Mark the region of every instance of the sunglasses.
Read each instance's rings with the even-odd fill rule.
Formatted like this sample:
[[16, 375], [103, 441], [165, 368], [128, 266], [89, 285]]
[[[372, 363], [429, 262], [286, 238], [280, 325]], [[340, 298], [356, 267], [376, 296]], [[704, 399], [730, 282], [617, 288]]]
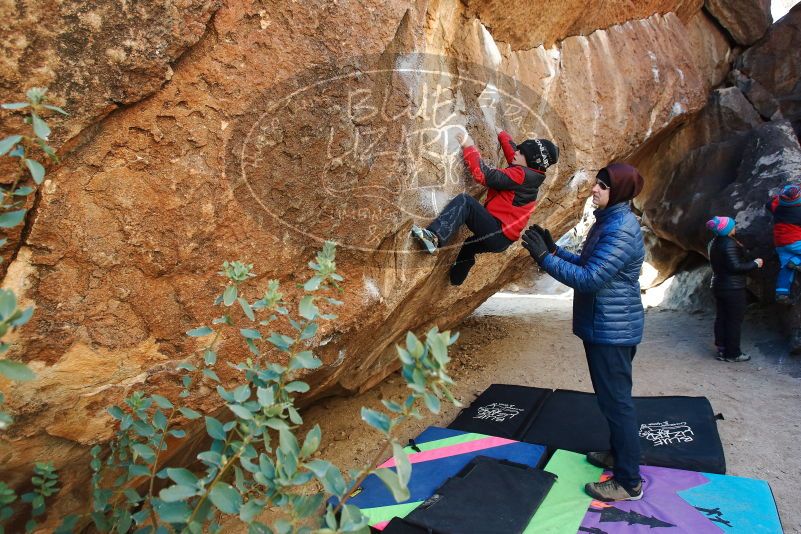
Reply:
[[596, 181], [596, 185], [600, 187], [604, 191], [609, 189], [609, 186], [603, 182], [599, 181]]

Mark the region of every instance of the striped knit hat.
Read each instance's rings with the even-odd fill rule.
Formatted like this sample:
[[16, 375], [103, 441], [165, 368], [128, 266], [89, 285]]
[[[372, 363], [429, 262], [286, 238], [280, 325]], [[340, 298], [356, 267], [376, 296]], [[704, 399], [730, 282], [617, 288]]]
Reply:
[[779, 205], [786, 206], [801, 206], [801, 187], [793, 184], [784, 186], [779, 196]]
[[717, 235], [722, 236], [727, 236], [734, 230], [735, 222], [733, 218], [722, 216], [716, 216], [706, 222], [706, 227], [712, 231]]

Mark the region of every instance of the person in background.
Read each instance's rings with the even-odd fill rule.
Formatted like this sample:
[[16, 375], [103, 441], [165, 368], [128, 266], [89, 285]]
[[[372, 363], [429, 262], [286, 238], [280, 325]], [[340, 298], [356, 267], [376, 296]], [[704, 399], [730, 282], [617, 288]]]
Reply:
[[746, 286], [746, 273], [763, 266], [764, 262], [761, 258], [750, 260], [744, 259], [744, 248], [735, 237], [735, 220], [729, 217], [715, 216], [705, 224], [716, 235], [708, 244], [708, 253], [713, 273], [711, 286], [716, 302], [716, 317], [714, 327], [715, 344], [718, 352], [717, 360], [732, 362], [742, 362], [750, 360], [750, 356], [742, 353], [740, 347], [741, 329], [747, 303]]
[[608, 502], [642, 499], [643, 491], [639, 468], [640, 456], [639, 428], [632, 396], [632, 365], [637, 346], [643, 340], [644, 316], [639, 281], [639, 277], [644, 259], [644, 245], [639, 221], [630, 208], [629, 201], [639, 194], [643, 186], [643, 179], [635, 167], [619, 163], [607, 166], [598, 173], [592, 192], [595, 222], [587, 234], [581, 254], [577, 255], [556, 246], [549, 231], [534, 225], [524, 233], [523, 244], [541, 268], [554, 278], [575, 289], [573, 305], [573, 333], [583, 341], [591, 379], [601, 411], [609, 424], [611, 450], [587, 453], [587, 459], [590, 463], [613, 471], [613, 477], [605, 481], [587, 483], [584, 490], [595, 499]]
[[795, 271], [801, 271], [801, 187], [793, 184], [784, 186], [779, 195], [775, 195], [767, 202], [766, 209], [772, 213], [774, 224], [773, 233], [775, 249], [780, 260], [780, 269], [776, 283], [776, 302], [784, 304], [791, 304], [791, 289], [794, 278]]
[[475, 262], [475, 255], [481, 253], [501, 253], [519, 238], [535, 208], [539, 189], [546, 176], [546, 170], [558, 161], [559, 149], [548, 139], [528, 139], [516, 145], [509, 134], [502, 130], [498, 130], [498, 139], [509, 167], [496, 169], [484, 161], [470, 136], [462, 132], [457, 138], [463, 149], [464, 161], [474, 180], [488, 188], [486, 200], [483, 205], [467, 193], [462, 193], [453, 198], [431, 224], [424, 228], [413, 225], [411, 233], [429, 253], [434, 254], [438, 248], [447, 245], [464, 224], [473, 234], [464, 242], [449, 274], [451, 285], [462, 285]]

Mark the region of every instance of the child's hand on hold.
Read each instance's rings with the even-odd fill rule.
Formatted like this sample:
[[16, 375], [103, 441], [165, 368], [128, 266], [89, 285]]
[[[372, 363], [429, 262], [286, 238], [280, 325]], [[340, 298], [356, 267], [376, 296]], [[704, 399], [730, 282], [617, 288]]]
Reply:
[[466, 131], [460, 131], [456, 136], [457, 142], [459, 142], [460, 146], [464, 148], [475, 145], [472, 139]]

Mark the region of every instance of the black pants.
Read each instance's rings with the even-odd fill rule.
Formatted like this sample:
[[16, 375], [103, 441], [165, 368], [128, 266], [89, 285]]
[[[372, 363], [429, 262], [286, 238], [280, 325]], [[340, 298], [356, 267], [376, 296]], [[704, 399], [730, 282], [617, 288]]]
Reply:
[[632, 363], [636, 350], [636, 346], [619, 346], [590, 344], [584, 341], [584, 346], [592, 383], [595, 391], [600, 409], [608, 423], [610, 431], [610, 446], [614, 460], [613, 474], [618, 483], [628, 489], [634, 488], [641, 480], [639, 470], [640, 454], [639, 428], [634, 404], [632, 398]]
[[723, 348], [723, 355], [728, 358], [737, 358], [741, 353], [740, 343], [741, 335], [741, 329], [747, 303], [746, 289], [736, 289], [734, 290], [719, 290], [715, 292], [716, 306], [716, 317], [714, 326], [715, 344], [718, 348]]
[[438, 236], [440, 247], [445, 246], [459, 230], [462, 225], [466, 225], [473, 235], [465, 241], [451, 270], [451, 282], [457, 285], [462, 283], [475, 262], [475, 254], [490, 252], [499, 253], [505, 251], [513, 242], [504, 235], [500, 222], [492, 216], [482, 204], [466, 193], [462, 193], [456, 196], [427, 228]]

